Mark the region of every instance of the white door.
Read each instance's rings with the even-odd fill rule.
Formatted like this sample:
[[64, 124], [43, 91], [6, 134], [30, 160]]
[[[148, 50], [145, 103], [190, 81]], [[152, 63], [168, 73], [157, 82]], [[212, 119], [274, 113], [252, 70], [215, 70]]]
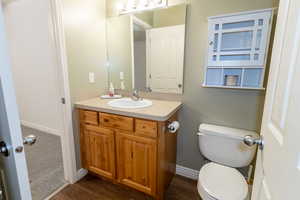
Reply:
[[274, 46], [267, 93], [261, 132], [265, 142], [265, 147], [263, 151], [258, 150], [258, 153], [254, 183], [252, 195], [252, 200], [296, 200], [300, 199], [300, 134], [299, 130], [300, 122], [299, 118], [300, 110], [300, 0], [281, 0], [279, 9]]
[[172, 26], [160, 28], [155, 28], [147, 31], [147, 87], [149, 87], [155, 92], [179, 93], [183, 93], [183, 76], [184, 54], [185, 27], [186, 25], [179, 25], [175, 26]]
[[[31, 200], [31, 194], [24, 151], [18, 153], [16, 150], [17, 147], [23, 147], [23, 140], [22, 140], [20, 124], [18, 113], [11, 72], [9, 62], [6, 39], [4, 28], [4, 23], [1, 2], [0, 5], [0, 141], [4, 141], [8, 148], [9, 152], [9, 156], [0, 155], [1, 182], [4, 178], [4, 183], [6, 187], [6, 195], [5, 199], [18, 200]], [[1, 188], [1, 189], [3, 193], [3, 188]], [[4, 174], [4, 177], [1, 176]]]

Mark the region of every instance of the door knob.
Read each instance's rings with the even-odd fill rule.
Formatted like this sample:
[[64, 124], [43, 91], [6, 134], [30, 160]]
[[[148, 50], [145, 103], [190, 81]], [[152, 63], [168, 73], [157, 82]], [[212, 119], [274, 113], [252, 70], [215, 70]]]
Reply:
[[254, 138], [254, 137], [250, 135], [246, 135], [248, 136], [245, 136], [243, 140], [246, 145], [251, 146], [258, 145], [259, 149], [262, 150], [263, 150], [264, 146], [264, 143], [263, 136], [261, 136], [258, 138]]
[[36, 143], [37, 139], [38, 138], [34, 135], [29, 135], [25, 137], [24, 136], [23, 144], [28, 145], [32, 145]]

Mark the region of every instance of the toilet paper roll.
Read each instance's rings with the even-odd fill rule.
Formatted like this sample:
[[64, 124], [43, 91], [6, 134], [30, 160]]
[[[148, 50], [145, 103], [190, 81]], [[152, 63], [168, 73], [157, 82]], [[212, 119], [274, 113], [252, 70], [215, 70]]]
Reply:
[[176, 133], [180, 126], [180, 123], [178, 121], [174, 121], [168, 125], [168, 129], [170, 133]]

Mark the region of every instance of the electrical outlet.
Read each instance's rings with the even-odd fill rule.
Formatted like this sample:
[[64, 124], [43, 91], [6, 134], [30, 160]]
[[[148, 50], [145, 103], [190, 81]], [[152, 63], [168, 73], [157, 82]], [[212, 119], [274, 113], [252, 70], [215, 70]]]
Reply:
[[89, 72], [89, 83], [95, 83], [95, 73], [91, 72]]
[[124, 80], [124, 72], [120, 72], [120, 80]]

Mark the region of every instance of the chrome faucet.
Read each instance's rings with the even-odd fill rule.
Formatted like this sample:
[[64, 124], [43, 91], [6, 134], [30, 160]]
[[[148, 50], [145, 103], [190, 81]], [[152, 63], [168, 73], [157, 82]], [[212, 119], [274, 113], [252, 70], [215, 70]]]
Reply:
[[132, 98], [131, 96], [132, 100], [137, 101], [142, 100], [142, 99], [139, 94], [139, 90], [138, 89], [134, 89], [132, 94]]

